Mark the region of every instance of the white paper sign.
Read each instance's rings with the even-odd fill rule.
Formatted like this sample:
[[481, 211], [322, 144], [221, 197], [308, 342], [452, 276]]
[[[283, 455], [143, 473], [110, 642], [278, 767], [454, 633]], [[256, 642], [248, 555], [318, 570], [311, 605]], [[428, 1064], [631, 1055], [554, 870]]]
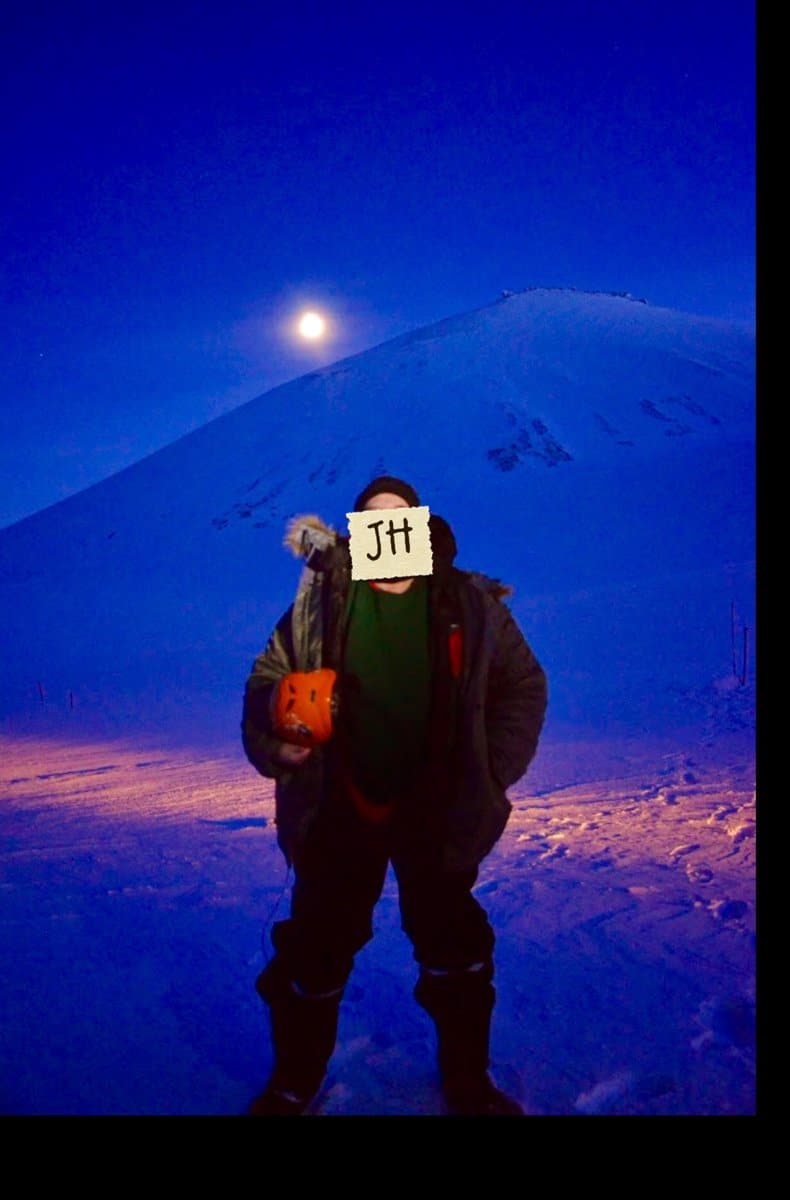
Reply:
[[347, 513], [350, 534], [351, 580], [383, 580], [407, 578], [433, 574], [433, 562], [429, 523], [429, 506], [418, 506]]

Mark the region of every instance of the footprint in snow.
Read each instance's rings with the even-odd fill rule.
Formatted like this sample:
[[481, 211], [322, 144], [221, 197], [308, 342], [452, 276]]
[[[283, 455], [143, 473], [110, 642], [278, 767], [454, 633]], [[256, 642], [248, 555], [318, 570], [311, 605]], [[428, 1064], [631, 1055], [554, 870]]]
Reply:
[[756, 1039], [756, 1016], [754, 1003], [747, 996], [733, 996], [729, 997], [711, 997], [700, 1005], [696, 1017], [704, 1032], [691, 1043], [697, 1049], [709, 1042], [745, 1047], [753, 1045]]
[[677, 860], [687, 855], [700, 848], [700, 843], [692, 843], [690, 844], [681, 845], [671, 849], [669, 856], [671, 860]]
[[710, 907], [714, 916], [721, 920], [726, 921], [738, 920], [747, 915], [749, 905], [745, 902], [740, 900], [733, 900], [728, 899], [713, 901]]
[[701, 884], [706, 884], [712, 881], [714, 872], [706, 863], [691, 864], [693, 863], [686, 863], [686, 875], [690, 882]]
[[756, 837], [756, 826], [754, 822], [748, 822], [731, 831], [732, 844], [737, 845], [746, 839]]
[[724, 820], [728, 816], [734, 814], [737, 810], [734, 806], [728, 805], [719, 807], [715, 810], [709, 819], [709, 822], [720, 821]]
[[490, 880], [474, 889], [477, 895], [486, 895], [495, 892], [498, 888], [499, 884], [499, 880]]

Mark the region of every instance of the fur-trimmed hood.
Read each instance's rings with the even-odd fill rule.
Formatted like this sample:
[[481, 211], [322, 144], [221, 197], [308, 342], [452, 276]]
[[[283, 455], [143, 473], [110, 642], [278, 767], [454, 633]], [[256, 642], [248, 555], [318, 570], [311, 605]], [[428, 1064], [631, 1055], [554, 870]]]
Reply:
[[[329, 570], [341, 560], [348, 562], [348, 539], [316, 515], [308, 513], [292, 517], [287, 523], [283, 544], [295, 557], [304, 559], [306, 567], [313, 571]], [[447, 521], [436, 513], [431, 513], [429, 519], [431, 542], [436, 571], [447, 571], [453, 566], [457, 551], [457, 544], [452, 529]], [[512, 595], [515, 589], [499, 580], [479, 572], [463, 571], [464, 575], [479, 588], [499, 600]]]
[[297, 557], [308, 559], [314, 549], [323, 550], [336, 543], [339, 535], [335, 529], [324, 522], [319, 516], [312, 514], [303, 514], [291, 518], [287, 524], [283, 544], [287, 548]]

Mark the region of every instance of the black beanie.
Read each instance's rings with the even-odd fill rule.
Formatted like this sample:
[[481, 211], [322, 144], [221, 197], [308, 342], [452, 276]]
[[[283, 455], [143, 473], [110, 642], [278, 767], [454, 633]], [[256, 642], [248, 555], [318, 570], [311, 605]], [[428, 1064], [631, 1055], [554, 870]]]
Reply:
[[385, 476], [380, 476], [375, 479], [360, 493], [355, 502], [354, 511], [362, 511], [368, 500], [380, 493], [391, 493], [397, 495], [406, 501], [412, 508], [420, 505], [419, 497], [413, 487], [404, 481], [395, 477]]

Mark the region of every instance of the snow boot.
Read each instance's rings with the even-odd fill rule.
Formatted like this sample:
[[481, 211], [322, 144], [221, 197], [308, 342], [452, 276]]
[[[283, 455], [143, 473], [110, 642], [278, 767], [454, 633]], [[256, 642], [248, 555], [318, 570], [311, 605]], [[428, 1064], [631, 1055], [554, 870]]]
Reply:
[[493, 965], [490, 960], [463, 969], [443, 970], [423, 967], [414, 992], [415, 998], [434, 1020], [437, 1033], [439, 1071], [444, 1099], [449, 1115], [525, 1115], [520, 1105], [495, 1086], [488, 1073], [490, 1028], [496, 993], [493, 983]]
[[288, 975], [275, 958], [256, 979], [256, 990], [270, 1010], [273, 1065], [271, 1076], [264, 1090], [253, 1101], [248, 1110], [249, 1115], [302, 1115], [314, 1099], [322, 1082], [335, 1045], [339, 1015], [339, 1007], [344, 987], [325, 993], [307, 993]]

